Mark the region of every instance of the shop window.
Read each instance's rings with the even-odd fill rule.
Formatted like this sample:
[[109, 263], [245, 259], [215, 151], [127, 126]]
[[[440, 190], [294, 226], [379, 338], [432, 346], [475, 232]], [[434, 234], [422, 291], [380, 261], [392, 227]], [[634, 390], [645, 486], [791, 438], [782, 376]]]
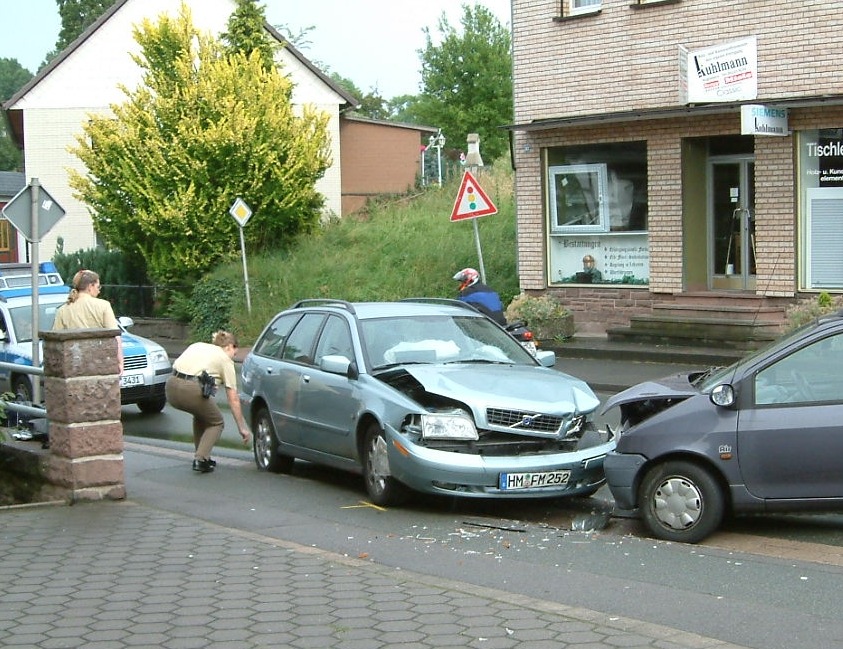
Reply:
[[843, 129], [822, 129], [799, 133], [799, 179], [801, 238], [801, 287], [810, 289], [843, 290], [843, 257], [839, 254], [843, 243]]
[[549, 149], [547, 157], [547, 210], [550, 283], [648, 284], [649, 278], [649, 260], [647, 226], [647, 152], [645, 142], [627, 142], [615, 144], [599, 144]]

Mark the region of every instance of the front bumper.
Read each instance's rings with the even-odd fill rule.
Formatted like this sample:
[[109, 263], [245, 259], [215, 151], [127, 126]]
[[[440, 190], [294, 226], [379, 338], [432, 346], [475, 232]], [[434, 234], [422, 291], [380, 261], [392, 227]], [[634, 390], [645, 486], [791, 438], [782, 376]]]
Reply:
[[623, 510], [634, 510], [637, 506], [637, 485], [641, 467], [648, 461], [645, 457], [634, 454], [624, 454], [613, 451], [606, 456], [603, 465], [607, 482], [617, 507]]
[[122, 388], [120, 392], [121, 398], [121, 405], [133, 404], [165, 396], [165, 391], [166, 379], [164, 381], [147, 385], [141, 385]]
[[[429, 449], [415, 444], [402, 435], [387, 431], [390, 474], [399, 481], [420, 492], [481, 498], [496, 497], [523, 498], [548, 498], [592, 493], [605, 483], [603, 459], [615, 446], [614, 441], [577, 451], [540, 455], [508, 456], [486, 456], [470, 453], [459, 453]], [[500, 474], [527, 473], [545, 473], [555, 471], [571, 471], [567, 484], [515, 489], [501, 489]]]

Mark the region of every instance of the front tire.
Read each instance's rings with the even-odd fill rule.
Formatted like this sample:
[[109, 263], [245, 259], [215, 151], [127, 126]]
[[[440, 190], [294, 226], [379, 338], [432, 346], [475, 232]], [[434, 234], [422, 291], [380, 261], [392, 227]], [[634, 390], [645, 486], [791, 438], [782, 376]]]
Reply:
[[32, 403], [33, 393], [33, 389], [31, 381], [27, 375], [18, 375], [14, 377], [12, 384], [12, 391], [15, 395], [16, 400]]
[[390, 476], [387, 443], [384, 432], [379, 425], [372, 423], [367, 429], [364, 441], [363, 466], [363, 475], [367, 492], [372, 503], [379, 506], [386, 506], [398, 504], [406, 497], [406, 487]]
[[295, 458], [280, 453], [278, 440], [270, 414], [266, 408], [260, 408], [256, 413], [254, 420], [253, 441], [253, 449], [256, 465], [259, 470], [275, 473], [291, 473]]
[[145, 414], [156, 414], [161, 412], [164, 408], [166, 404], [166, 397], [162, 395], [162, 396], [144, 400], [137, 403], [139, 410]]
[[645, 474], [639, 495], [639, 507], [644, 525], [654, 537], [675, 542], [696, 543], [713, 533], [719, 526], [724, 516], [725, 498], [721, 487], [711, 472], [696, 464], [685, 461], [670, 461], [654, 466]]

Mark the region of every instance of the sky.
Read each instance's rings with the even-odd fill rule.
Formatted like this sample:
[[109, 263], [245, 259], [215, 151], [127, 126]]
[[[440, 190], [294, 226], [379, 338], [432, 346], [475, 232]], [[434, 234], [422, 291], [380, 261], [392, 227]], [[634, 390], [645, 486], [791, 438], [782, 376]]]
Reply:
[[[438, 34], [438, 19], [444, 12], [452, 26], [460, 30], [461, 4], [479, 4], [489, 9], [506, 28], [510, 26], [510, 0], [260, 0], [270, 24], [287, 26], [293, 35], [312, 26], [300, 51], [312, 61], [321, 65], [323, 71], [334, 72], [351, 80], [364, 94], [374, 90], [387, 99], [406, 94], [415, 95], [420, 91], [419, 57], [417, 51], [425, 46], [422, 28], [429, 27], [434, 42]], [[14, 58], [25, 68], [34, 73], [55, 45], [60, 27], [56, 0], [0, 0], [0, 19], [3, 29], [0, 35], [0, 58]]]

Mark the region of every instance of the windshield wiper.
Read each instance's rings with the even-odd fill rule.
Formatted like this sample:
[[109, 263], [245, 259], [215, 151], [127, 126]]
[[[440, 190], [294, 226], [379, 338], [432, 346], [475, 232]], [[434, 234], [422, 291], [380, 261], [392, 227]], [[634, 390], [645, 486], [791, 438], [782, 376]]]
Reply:
[[405, 361], [403, 362], [398, 362], [375, 366], [371, 370], [376, 371], [391, 369], [397, 367], [408, 365], [417, 365], [421, 364], [428, 365], [432, 363], [421, 361]]
[[714, 373], [722, 368], [722, 366], [712, 366], [707, 369], [694, 374], [690, 380], [691, 385], [696, 386]]
[[481, 359], [463, 359], [461, 360], [454, 360], [445, 362], [445, 364], [508, 364], [506, 365], [513, 364], [513, 362], [508, 360], [506, 361], [499, 360]]

